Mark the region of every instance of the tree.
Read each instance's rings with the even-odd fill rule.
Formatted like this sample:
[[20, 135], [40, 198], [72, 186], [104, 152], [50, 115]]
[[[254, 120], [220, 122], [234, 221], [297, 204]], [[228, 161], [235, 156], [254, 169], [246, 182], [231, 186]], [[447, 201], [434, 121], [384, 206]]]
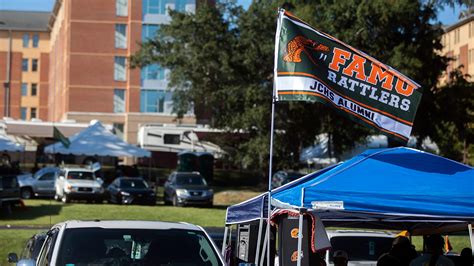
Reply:
[[[174, 88], [174, 111], [181, 117], [193, 105], [210, 111], [212, 115], [211, 126], [231, 130], [241, 130], [246, 133], [246, 138], [226, 144], [235, 154], [234, 161], [244, 166], [259, 169], [264, 173], [267, 169], [270, 131], [270, 119], [273, 73], [274, 39], [277, 9], [283, 1], [254, 1], [246, 11], [232, 3], [218, 4], [214, 7], [202, 6], [193, 14], [171, 12], [172, 22], [162, 26], [157, 37], [143, 44], [141, 50], [132, 57], [132, 64], [140, 67], [154, 62], [171, 70], [170, 86]], [[434, 115], [432, 101], [438, 77], [446, 65], [446, 58], [439, 55], [442, 28], [432, 24], [438, 6], [428, 1], [399, 0], [395, 1], [371, 0], [350, 0], [344, 1], [322, 0], [317, 1], [291, 0], [284, 4], [298, 16], [320, 29], [398, 69], [421, 84], [425, 91], [415, 124], [414, 132], [422, 138], [436, 129], [430, 122]], [[318, 104], [295, 102], [285, 102], [276, 104], [275, 133], [275, 167], [291, 167], [298, 163], [299, 155], [302, 148], [312, 144], [317, 134], [328, 131], [332, 140], [332, 149], [336, 156], [374, 132], [337, 115], [331, 108]]]
[[437, 121], [435, 125], [436, 130], [432, 136], [439, 147], [442, 155], [467, 164], [473, 162], [474, 146], [473, 142], [474, 132], [474, 83], [468, 81], [469, 75], [463, 75], [460, 69], [457, 69], [451, 73], [447, 83], [435, 92], [435, 111], [437, 114]]

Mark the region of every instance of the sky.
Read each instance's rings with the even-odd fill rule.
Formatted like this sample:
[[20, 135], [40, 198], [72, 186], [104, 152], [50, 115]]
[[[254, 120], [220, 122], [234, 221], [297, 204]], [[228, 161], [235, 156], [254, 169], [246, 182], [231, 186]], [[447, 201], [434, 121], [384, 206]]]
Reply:
[[[51, 11], [55, 0], [0, 0], [0, 10], [18, 10], [41, 11]], [[460, 12], [460, 8], [458, 7], [453, 8], [447, 7], [439, 15], [439, 20], [445, 25], [449, 25], [453, 24], [458, 20], [458, 16]], [[237, 0], [238, 3], [245, 7], [249, 6], [252, 0]]]

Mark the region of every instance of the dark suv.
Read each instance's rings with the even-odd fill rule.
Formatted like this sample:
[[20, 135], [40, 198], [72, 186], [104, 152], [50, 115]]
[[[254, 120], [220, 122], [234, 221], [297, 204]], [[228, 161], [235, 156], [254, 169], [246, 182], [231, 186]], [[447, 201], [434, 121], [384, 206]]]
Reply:
[[200, 205], [213, 206], [213, 190], [209, 188], [205, 179], [197, 172], [173, 172], [168, 178], [164, 185], [164, 200], [165, 204], [173, 204], [174, 206], [195, 205]]
[[2, 175], [0, 178], [0, 208], [4, 214], [10, 214], [12, 211], [12, 207], [16, 205], [20, 204], [21, 200], [20, 199], [20, 189], [16, 175]]

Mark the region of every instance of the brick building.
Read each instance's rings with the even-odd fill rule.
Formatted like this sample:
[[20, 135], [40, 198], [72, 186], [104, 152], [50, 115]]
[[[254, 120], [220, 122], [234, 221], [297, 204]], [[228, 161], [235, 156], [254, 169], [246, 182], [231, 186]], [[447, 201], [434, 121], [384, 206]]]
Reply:
[[[196, 8], [196, 0], [57, 0], [55, 4], [49, 25], [51, 29], [51, 50], [49, 55], [51, 64], [49, 76], [50, 90], [49, 104], [50, 108], [48, 119], [53, 121], [72, 120], [83, 123], [97, 118], [105, 123], [113, 124], [117, 133], [130, 143], [136, 143], [139, 125], [145, 123], [176, 123], [175, 116], [172, 112], [172, 90], [167, 85], [166, 75], [168, 70], [163, 69], [156, 65], [149, 66], [142, 69], [128, 69], [128, 58], [138, 50], [142, 41], [153, 37], [160, 26], [171, 21], [167, 10], [172, 9], [188, 12], [194, 12]], [[194, 114], [190, 111], [180, 122], [188, 124], [197, 123]]]
[[[471, 81], [474, 81], [474, 13], [461, 19], [456, 23], [445, 28], [445, 32], [442, 38], [443, 47], [443, 54], [453, 58], [454, 60], [449, 63], [446, 73], [449, 73], [462, 64], [464, 66], [462, 70], [464, 74], [468, 74], [471, 75]], [[442, 83], [446, 82], [447, 74], [439, 81]]]
[[48, 23], [51, 13], [39, 12], [0, 11], [0, 80], [1, 84], [0, 95], [0, 117], [11, 117], [15, 119], [19, 119], [28, 120], [37, 118], [46, 120], [48, 116], [48, 82], [49, 60], [49, 38]]

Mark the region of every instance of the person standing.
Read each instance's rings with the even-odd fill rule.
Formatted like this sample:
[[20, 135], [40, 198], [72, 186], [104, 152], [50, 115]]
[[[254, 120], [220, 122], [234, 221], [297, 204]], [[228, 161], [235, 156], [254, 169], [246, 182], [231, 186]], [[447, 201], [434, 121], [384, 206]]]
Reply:
[[443, 251], [444, 241], [440, 235], [436, 234], [434, 235], [430, 235], [425, 238], [425, 245], [426, 249], [424, 254], [413, 260], [410, 264], [410, 266], [455, 266], [454, 262], [443, 255]]

